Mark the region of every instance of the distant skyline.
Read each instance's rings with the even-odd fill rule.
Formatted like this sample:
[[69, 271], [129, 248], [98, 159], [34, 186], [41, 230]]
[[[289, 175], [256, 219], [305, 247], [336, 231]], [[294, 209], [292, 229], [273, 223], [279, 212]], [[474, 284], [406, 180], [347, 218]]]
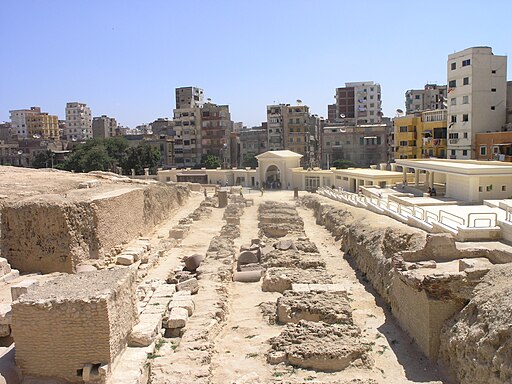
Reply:
[[171, 118], [175, 104], [174, 88], [184, 86], [198, 86], [213, 103], [229, 104], [232, 119], [250, 127], [266, 121], [266, 105], [277, 103], [295, 103], [298, 98], [309, 106], [311, 113], [327, 118], [327, 105], [334, 102], [335, 88], [344, 86], [345, 82], [372, 81], [381, 84], [384, 116], [393, 117], [397, 108], [404, 109], [405, 90], [420, 89], [427, 83], [446, 84], [446, 62], [449, 54], [474, 46], [491, 46], [496, 55], [509, 55], [512, 38], [512, 30], [508, 28], [512, 7], [509, 1], [432, 1], [419, 3], [408, 1], [274, 1], [123, 1], [3, 0], [0, 4], [0, 46], [2, 50], [0, 65], [0, 121], [9, 121], [9, 110], [38, 106], [64, 120], [66, 102], [79, 101], [90, 105], [93, 116], [108, 115], [116, 118], [120, 124], [132, 127], [163, 117]]

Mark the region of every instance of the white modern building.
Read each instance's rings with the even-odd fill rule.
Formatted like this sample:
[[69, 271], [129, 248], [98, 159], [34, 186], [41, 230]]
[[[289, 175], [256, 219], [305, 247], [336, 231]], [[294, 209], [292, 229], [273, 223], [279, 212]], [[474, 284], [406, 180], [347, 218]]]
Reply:
[[10, 119], [11, 123], [10, 125], [11, 129], [11, 133], [18, 136], [18, 138], [27, 138], [28, 133], [27, 122], [27, 116], [33, 115], [41, 113], [41, 107], [32, 107], [29, 109], [25, 109], [13, 110], [9, 111], [10, 113]]
[[64, 131], [64, 139], [71, 141], [81, 141], [93, 138], [91, 109], [85, 103], [75, 102], [68, 102], [66, 106], [66, 127]]
[[506, 102], [507, 84], [506, 80], [507, 64], [507, 57], [494, 55], [490, 47], [472, 47], [448, 56], [447, 69], [448, 89], [447, 93], [448, 111], [448, 158], [455, 159], [476, 159], [476, 150], [475, 145], [476, 133], [480, 133], [500, 131], [506, 120]]

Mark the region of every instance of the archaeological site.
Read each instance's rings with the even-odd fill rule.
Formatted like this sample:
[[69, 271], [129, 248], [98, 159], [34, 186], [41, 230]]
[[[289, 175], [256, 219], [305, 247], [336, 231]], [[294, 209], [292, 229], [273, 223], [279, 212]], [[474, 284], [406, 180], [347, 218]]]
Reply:
[[151, 384], [384, 384], [419, 383], [512, 384], [512, 247], [505, 241], [464, 241], [446, 232], [427, 231], [390, 216], [341, 201], [322, 191], [265, 190], [256, 188], [132, 178], [104, 172], [72, 173], [50, 169], [40, 170], [2, 166], [0, 170], [0, 384], [70, 383]]

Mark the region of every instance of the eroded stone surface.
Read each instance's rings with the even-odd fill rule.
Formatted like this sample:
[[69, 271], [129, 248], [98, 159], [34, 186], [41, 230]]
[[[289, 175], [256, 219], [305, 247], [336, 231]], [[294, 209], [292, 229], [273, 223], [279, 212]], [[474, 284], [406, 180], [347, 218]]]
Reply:
[[322, 371], [339, 371], [353, 365], [371, 366], [371, 360], [368, 355], [370, 344], [361, 338], [359, 329], [353, 325], [341, 324], [331, 324], [301, 321], [297, 324], [288, 324], [280, 335], [270, 340], [271, 348], [269, 355], [269, 361], [278, 363], [282, 361], [295, 366]]
[[323, 269], [310, 269], [304, 270], [297, 268], [276, 268], [272, 267], [267, 269], [264, 275], [262, 285], [262, 290], [269, 292], [279, 292], [283, 293], [284, 291], [292, 289], [292, 283], [321, 283], [328, 284], [332, 283], [332, 277]]
[[331, 324], [352, 324], [352, 310], [348, 302], [346, 294], [326, 292], [319, 293], [313, 292], [300, 292], [286, 291], [282, 297], [278, 298], [277, 303], [277, 315], [280, 323], [297, 323], [302, 320], [315, 321], [320, 321]]

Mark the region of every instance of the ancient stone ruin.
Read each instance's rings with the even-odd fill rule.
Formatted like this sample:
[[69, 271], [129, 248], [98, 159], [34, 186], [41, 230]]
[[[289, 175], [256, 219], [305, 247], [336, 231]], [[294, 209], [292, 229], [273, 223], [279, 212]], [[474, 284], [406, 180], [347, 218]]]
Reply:
[[300, 384], [453, 383], [508, 383], [512, 381], [510, 310], [512, 248], [507, 244], [459, 243], [449, 234], [430, 234], [391, 219], [307, 192], [295, 200], [293, 191], [268, 191], [263, 196], [257, 191], [201, 185], [134, 180], [107, 173], [71, 174], [64, 172], [4, 168], [0, 169], [0, 379], [10, 383], [258, 384], [263, 383]]

